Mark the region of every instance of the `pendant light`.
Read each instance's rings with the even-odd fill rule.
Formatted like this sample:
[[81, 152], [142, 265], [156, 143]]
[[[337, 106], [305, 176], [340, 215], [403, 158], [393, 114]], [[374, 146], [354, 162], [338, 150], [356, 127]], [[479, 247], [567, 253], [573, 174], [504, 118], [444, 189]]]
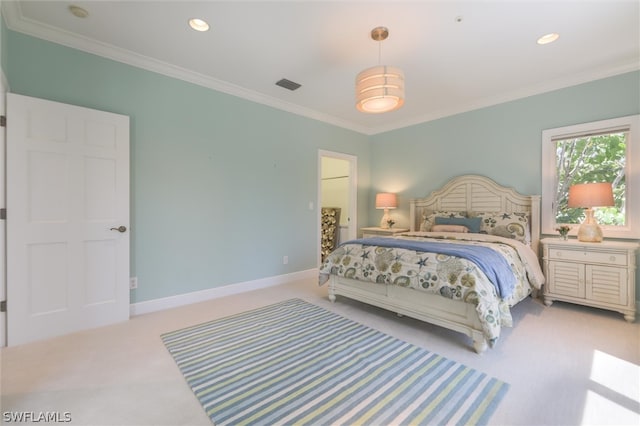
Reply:
[[[404, 104], [404, 74], [402, 70], [396, 67], [384, 65], [379, 65], [364, 70], [357, 75], [356, 80], [356, 106], [359, 111], [367, 113], [382, 113], [398, 109]], [[385, 27], [376, 27], [371, 32], [371, 38], [376, 41], [380, 42], [379, 47], [378, 63], [381, 63], [380, 58], [381, 42], [388, 37], [390, 31]]]

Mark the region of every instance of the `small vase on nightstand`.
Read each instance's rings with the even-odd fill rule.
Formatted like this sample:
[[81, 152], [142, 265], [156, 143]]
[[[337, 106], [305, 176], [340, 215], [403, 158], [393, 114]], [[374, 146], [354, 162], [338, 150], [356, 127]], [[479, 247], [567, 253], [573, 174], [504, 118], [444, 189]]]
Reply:
[[568, 239], [568, 234], [570, 230], [570, 227], [566, 225], [563, 225], [556, 228], [556, 231], [558, 231], [560, 235], [560, 239], [564, 241], [567, 241]]

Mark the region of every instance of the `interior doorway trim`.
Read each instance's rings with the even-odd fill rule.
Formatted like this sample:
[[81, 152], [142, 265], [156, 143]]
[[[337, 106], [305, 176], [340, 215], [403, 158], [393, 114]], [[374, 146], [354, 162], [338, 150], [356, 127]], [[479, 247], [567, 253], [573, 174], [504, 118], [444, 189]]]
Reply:
[[327, 157], [345, 160], [349, 162], [349, 182], [348, 186], [349, 210], [349, 216], [347, 220], [348, 226], [348, 239], [355, 239], [357, 234], [357, 157], [352, 155], [348, 154], [325, 150], [318, 150], [317, 181], [317, 211], [316, 220], [317, 236], [316, 240], [317, 260], [317, 264], [321, 266], [321, 220], [322, 198], [322, 159]]

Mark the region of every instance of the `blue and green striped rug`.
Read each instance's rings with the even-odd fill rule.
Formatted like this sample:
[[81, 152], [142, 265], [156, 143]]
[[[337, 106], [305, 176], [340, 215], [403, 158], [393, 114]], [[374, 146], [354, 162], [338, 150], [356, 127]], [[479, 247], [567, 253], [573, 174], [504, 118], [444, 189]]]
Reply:
[[305, 424], [322, 425], [485, 424], [508, 389], [507, 384], [461, 364], [372, 329], [299, 299], [293, 299], [162, 335], [163, 341], [204, 409], [215, 425], [282, 425]]

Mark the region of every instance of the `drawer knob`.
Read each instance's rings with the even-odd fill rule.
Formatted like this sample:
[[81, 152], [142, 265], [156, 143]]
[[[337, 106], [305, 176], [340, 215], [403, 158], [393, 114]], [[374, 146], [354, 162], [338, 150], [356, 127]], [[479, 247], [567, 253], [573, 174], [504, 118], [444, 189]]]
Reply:
[[614, 262], [616, 259], [616, 257], [614, 256], [610, 256], [610, 261]]

